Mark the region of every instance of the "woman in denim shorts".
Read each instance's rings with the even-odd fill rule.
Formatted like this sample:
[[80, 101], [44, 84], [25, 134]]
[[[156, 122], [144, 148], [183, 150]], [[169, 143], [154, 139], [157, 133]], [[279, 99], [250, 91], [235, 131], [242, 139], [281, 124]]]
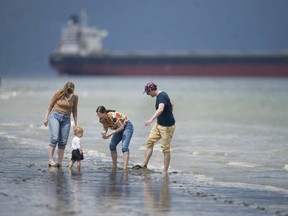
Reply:
[[[70, 116], [72, 112], [75, 127], [77, 127], [77, 115], [78, 99], [78, 95], [74, 93], [75, 85], [71, 82], [67, 82], [64, 87], [56, 91], [51, 100], [44, 118], [44, 124], [45, 126], [49, 125], [50, 133], [50, 141], [48, 153], [49, 159], [48, 165], [55, 167], [61, 167], [63, 159], [64, 152], [67, 142], [69, 135], [71, 124]], [[58, 146], [58, 163], [54, 162], [54, 154], [57, 144]]]

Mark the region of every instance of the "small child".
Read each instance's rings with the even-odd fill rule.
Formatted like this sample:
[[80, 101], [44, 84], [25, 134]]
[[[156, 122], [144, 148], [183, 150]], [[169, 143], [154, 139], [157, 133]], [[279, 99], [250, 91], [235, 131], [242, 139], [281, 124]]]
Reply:
[[81, 160], [85, 159], [84, 158], [83, 154], [83, 150], [81, 146], [81, 138], [83, 135], [83, 128], [79, 127], [75, 127], [77, 128], [74, 128], [74, 135], [75, 135], [72, 140], [72, 154], [71, 161], [68, 167], [70, 169], [72, 169], [73, 166], [76, 161], [77, 161], [77, 168], [79, 175], [81, 172]]

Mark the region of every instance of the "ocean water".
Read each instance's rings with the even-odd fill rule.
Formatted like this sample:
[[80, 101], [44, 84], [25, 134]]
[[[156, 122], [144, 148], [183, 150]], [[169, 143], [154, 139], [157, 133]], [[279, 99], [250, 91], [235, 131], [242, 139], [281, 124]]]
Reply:
[[[107, 140], [102, 140], [100, 133], [103, 127], [99, 124], [95, 111], [97, 106], [102, 105], [110, 109], [115, 109], [127, 115], [134, 125], [135, 131], [130, 146], [130, 162], [129, 167], [142, 162], [145, 148], [145, 141], [151, 128], [144, 126], [144, 122], [154, 113], [155, 98], [142, 94], [145, 83], [152, 81], [158, 84], [159, 89], [167, 92], [174, 103], [174, 113], [176, 120], [176, 129], [172, 144], [172, 153], [170, 173], [178, 173], [176, 181], [190, 192], [197, 185], [202, 185], [202, 189], [197, 195], [206, 194], [203, 186], [212, 185], [215, 189], [212, 193], [217, 194], [225, 189], [225, 195], [232, 188], [244, 193], [234, 197], [232, 192], [228, 195], [235, 203], [239, 202], [243, 205], [253, 205], [259, 201], [258, 205], [268, 207], [281, 215], [281, 211], [288, 202], [288, 95], [288, 78], [220, 78], [170, 77], [76, 77], [64, 77], [19, 79], [7, 78], [2, 78], [0, 90], [0, 136], [2, 140], [10, 140], [32, 146], [37, 149], [39, 145], [48, 147], [49, 137], [49, 131], [43, 124], [43, 119], [49, 102], [55, 90], [61, 87], [68, 81], [74, 82], [76, 87], [75, 91], [79, 94], [78, 117], [79, 125], [84, 128], [83, 146], [85, 151], [84, 167], [97, 168], [97, 164], [105, 162], [109, 167], [111, 161]], [[163, 164], [163, 155], [159, 143], [155, 147], [148, 167], [157, 172], [162, 170]], [[71, 134], [66, 153], [67, 164], [69, 163]], [[244, 195], [247, 190], [258, 191], [254, 197]], [[262, 198], [268, 196], [273, 198], [263, 201]], [[118, 164], [121, 168], [121, 159]], [[46, 160], [45, 157], [38, 160]]]

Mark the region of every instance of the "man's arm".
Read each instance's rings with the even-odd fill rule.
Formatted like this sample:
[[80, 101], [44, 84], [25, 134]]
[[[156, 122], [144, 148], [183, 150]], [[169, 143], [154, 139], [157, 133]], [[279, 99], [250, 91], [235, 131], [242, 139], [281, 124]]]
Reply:
[[145, 121], [145, 126], [150, 126], [151, 123], [164, 111], [165, 104], [164, 103], [160, 103], [157, 110], [155, 112], [151, 118]]

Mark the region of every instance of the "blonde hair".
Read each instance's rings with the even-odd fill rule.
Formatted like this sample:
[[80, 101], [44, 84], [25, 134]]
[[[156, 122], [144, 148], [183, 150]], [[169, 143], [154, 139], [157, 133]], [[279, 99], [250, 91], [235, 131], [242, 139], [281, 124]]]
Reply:
[[78, 134], [79, 133], [83, 133], [84, 129], [83, 131], [83, 128], [79, 127], [75, 127], [73, 131], [74, 131], [74, 135]]
[[58, 99], [59, 99], [63, 100], [65, 97], [65, 93], [73, 93], [75, 88], [75, 86], [73, 82], [67, 82], [61, 90], [60, 88], [60, 93]]

